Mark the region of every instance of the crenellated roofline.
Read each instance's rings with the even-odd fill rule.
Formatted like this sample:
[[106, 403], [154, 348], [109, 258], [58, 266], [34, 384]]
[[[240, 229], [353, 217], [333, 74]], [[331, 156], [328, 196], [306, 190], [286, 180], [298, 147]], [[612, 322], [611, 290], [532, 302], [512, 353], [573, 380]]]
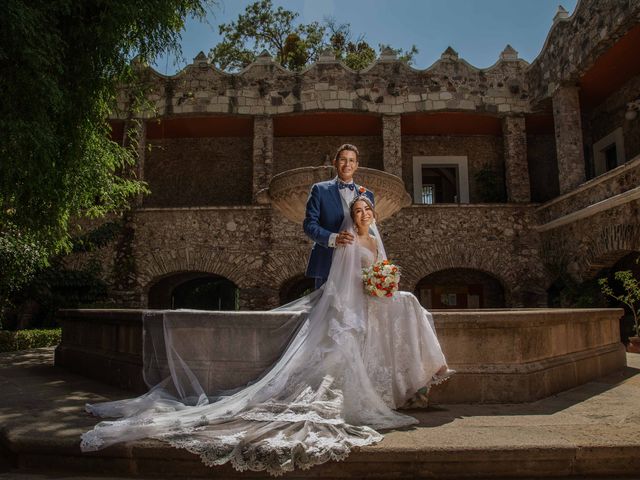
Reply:
[[485, 68], [480, 68], [471, 64], [464, 59], [459, 57], [458, 53], [450, 46], [442, 53], [440, 58], [424, 69], [418, 69], [397, 58], [396, 54], [390, 49], [385, 49], [372, 63], [362, 70], [353, 70], [341, 61], [333, 57], [328, 49], [321, 53], [319, 59], [299, 71], [292, 71], [277, 63], [267, 51], [263, 50], [256, 60], [237, 72], [227, 72], [216, 67], [206, 56], [202, 51], [194, 58], [192, 63], [187, 65], [179, 71], [172, 75], [166, 75], [145, 64], [145, 69], [159, 78], [166, 79], [177, 79], [187, 74], [194, 68], [207, 68], [219, 75], [229, 77], [242, 77], [257, 68], [263, 68], [267, 66], [277, 69], [280, 74], [295, 76], [302, 76], [322, 65], [332, 64], [338, 66], [350, 74], [366, 74], [374, 70], [376, 66], [386, 64], [394, 64], [413, 73], [420, 74], [430, 73], [438, 70], [443, 65], [455, 63], [470, 71], [487, 73], [500, 68], [506, 63], [516, 62], [520, 66], [525, 67], [529, 65], [528, 61], [518, 58], [518, 53], [508, 43], [494, 64]]

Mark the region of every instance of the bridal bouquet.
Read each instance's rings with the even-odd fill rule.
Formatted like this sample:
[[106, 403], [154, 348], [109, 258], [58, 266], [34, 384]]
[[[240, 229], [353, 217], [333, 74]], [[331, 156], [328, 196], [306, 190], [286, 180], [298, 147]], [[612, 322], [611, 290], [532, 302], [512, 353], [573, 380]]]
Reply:
[[387, 260], [375, 263], [369, 267], [363, 269], [362, 279], [363, 278], [365, 292], [371, 296], [384, 297], [390, 297], [397, 291], [400, 278], [400, 271], [398, 267]]

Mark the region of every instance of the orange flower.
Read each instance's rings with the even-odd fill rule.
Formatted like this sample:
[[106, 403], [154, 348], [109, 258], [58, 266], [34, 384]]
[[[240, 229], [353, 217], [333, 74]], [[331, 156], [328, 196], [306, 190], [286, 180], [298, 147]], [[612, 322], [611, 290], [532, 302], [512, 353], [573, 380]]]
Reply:
[[366, 188], [362, 186], [360, 186], [359, 189], [359, 193], [362, 194], [366, 192]]
[[384, 265], [388, 265], [389, 263], [389, 261], [387, 260], [383, 260], [382, 263]]
[[391, 297], [393, 294], [390, 292], [386, 294], [386, 297]]

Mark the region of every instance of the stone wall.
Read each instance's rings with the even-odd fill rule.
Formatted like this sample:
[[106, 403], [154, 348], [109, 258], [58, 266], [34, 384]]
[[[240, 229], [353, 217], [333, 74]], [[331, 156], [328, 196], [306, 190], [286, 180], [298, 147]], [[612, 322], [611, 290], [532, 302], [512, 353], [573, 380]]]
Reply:
[[357, 146], [360, 153], [359, 158], [359, 166], [383, 170], [382, 157], [382, 136], [360, 136], [354, 137], [332, 136], [300, 136], [298, 137], [274, 137], [274, 174], [295, 168], [307, 166], [320, 166], [332, 161], [338, 147], [345, 143], [351, 143]]
[[489, 274], [499, 280], [505, 291], [506, 306], [527, 306], [546, 305], [545, 291], [538, 286], [545, 283], [545, 272], [540, 260], [539, 237], [531, 228], [536, 224], [533, 206], [500, 205], [417, 205], [403, 209], [392, 218], [384, 222], [381, 227], [388, 255], [403, 267], [402, 289], [413, 291], [419, 280], [432, 273], [449, 268], [472, 268]]
[[[329, 111], [346, 110], [384, 114], [399, 114], [409, 112], [453, 110], [487, 113], [528, 112], [528, 95], [524, 73], [528, 63], [517, 58], [517, 53], [508, 46], [494, 65], [486, 69], [479, 69], [462, 60], [452, 48], [447, 49], [438, 61], [427, 69], [417, 70], [398, 60], [391, 51], [384, 54], [363, 71], [356, 72], [327, 56], [321, 56], [318, 62], [299, 72], [290, 72], [274, 62], [269, 56], [260, 56], [255, 62], [236, 74], [222, 72], [208, 63], [204, 55], [196, 57], [193, 63], [172, 77], [166, 77], [147, 67], [144, 71], [149, 89], [148, 97], [152, 107], [145, 115], [151, 117], [179, 114], [192, 114], [225, 113], [243, 115], [270, 115], [310, 111]], [[126, 96], [123, 92], [119, 97], [119, 111], [127, 112]]]
[[474, 178], [476, 173], [487, 163], [498, 172], [500, 182], [504, 184], [503, 140], [501, 136], [480, 135], [466, 136], [441, 136], [403, 135], [402, 140], [402, 145], [401, 149], [403, 162], [402, 169], [402, 178], [408, 191], [413, 199], [413, 156], [467, 156], [468, 160], [469, 186], [470, 203], [479, 203], [483, 202], [478, 192], [478, 187]]
[[252, 137], [210, 137], [208, 138], [172, 138], [149, 140], [150, 150], [146, 153], [144, 180], [148, 182], [152, 193], [144, 198], [143, 203], [144, 207], [173, 207], [250, 204], [252, 199]]
[[[131, 281], [130, 291], [111, 291], [115, 302], [130, 307], [146, 307], [148, 290], [159, 280], [186, 272], [197, 272], [219, 275], [231, 280], [240, 290], [240, 309], [265, 309], [279, 305], [280, 290], [292, 279], [304, 274], [311, 245], [300, 226], [285, 219], [270, 207], [214, 207], [194, 209], [136, 210], [129, 223], [128, 247], [129, 255], [126, 260], [118, 255], [122, 239], [96, 253], [106, 267], [103, 274], [107, 281], [114, 278], [114, 273], [127, 271]], [[405, 208], [393, 218], [382, 223], [381, 228], [389, 256], [403, 267], [402, 289], [412, 291], [421, 279], [435, 272], [453, 268], [466, 268], [481, 271], [496, 279], [504, 289], [506, 306], [528, 306], [545, 305], [544, 293], [535, 286], [543, 283], [544, 273], [540, 268], [538, 238], [531, 230], [533, 208], [529, 206], [511, 206], [469, 205], [460, 207], [431, 205]], [[79, 267], [88, 257], [73, 256], [70, 265]]]
[[[296, 258], [295, 251], [305, 252], [309, 247], [303, 237], [301, 228], [279, 217], [277, 223], [273, 221], [274, 213], [269, 207], [219, 207], [196, 210], [173, 209], [160, 211], [138, 211], [135, 218], [136, 239], [135, 250], [137, 277], [141, 304], [145, 304], [148, 289], [159, 279], [177, 273], [193, 271], [220, 275], [234, 282], [240, 290], [240, 304], [242, 309], [266, 308], [278, 305], [278, 286], [285, 280], [301, 271], [304, 258]], [[287, 269], [275, 268], [270, 259], [281, 255], [285, 258], [276, 262]], [[283, 244], [280, 248], [272, 242], [275, 237]], [[285, 245], [291, 247], [284, 254], [281, 247]]]
[[544, 256], [544, 260], [552, 271], [564, 271], [580, 282], [591, 279], [604, 267], [612, 267], [618, 260], [631, 252], [640, 252], [640, 200], [636, 200], [553, 229], [541, 234]]
[[560, 84], [576, 83], [582, 74], [587, 71], [602, 54], [640, 21], [640, 3], [635, 1], [624, 1], [580, 0], [574, 13], [569, 17], [556, 20], [549, 33], [541, 52], [527, 70], [526, 75], [532, 106], [553, 94]]
[[[486, 274], [497, 280], [504, 290], [505, 306], [546, 306], [546, 289], [554, 282], [551, 273], [561, 266], [578, 279], [586, 279], [604, 264], [610, 266], [627, 252], [640, 250], [640, 200], [631, 200], [592, 214], [588, 209], [602, 197], [609, 198], [622, 188], [637, 188], [640, 158], [586, 184], [578, 191], [541, 206], [508, 204], [416, 205], [404, 209], [380, 225], [389, 257], [403, 267], [402, 289], [413, 291], [420, 280], [434, 273], [452, 269], [469, 269]], [[97, 259], [103, 267], [103, 276], [112, 288], [110, 292], [116, 304], [130, 307], [145, 307], [148, 289], [161, 279], [186, 272], [196, 272], [220, 275], [232, 281], [240, 290], [240, 309], [267, 309], [278, 305], [281, 289], [304, 273], [311, 243], [303, 234], [301, 226], [287, 220], [269, 206], [241, 206], [179, 209], [140, 209], [129, 215], [121, 235], [111, 245], [91, 254], [78, 254], [68, 257], [68, 267], [79, 268], [91, 258]], [[582, 216], [563, 225], [548, 227], [546, 223], [568, 214]]]

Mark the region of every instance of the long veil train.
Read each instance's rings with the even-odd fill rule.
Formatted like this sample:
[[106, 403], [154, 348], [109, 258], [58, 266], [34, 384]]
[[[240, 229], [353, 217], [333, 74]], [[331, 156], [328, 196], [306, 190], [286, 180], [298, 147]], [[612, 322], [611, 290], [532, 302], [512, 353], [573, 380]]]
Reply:
[[[323, 288], [275, 310], [292, 313], [290, 329], [302, 318], [281, 357], [259, 378], [245, 387], [225, 392], [207, 392], [181, 354], [181, 347], [172, 338], [172, 333], [184, 326], [192, 311], [164, 311], [162, 325], [157, 332], [144, 332], [151, 340], [145, 344], [145, 367], [157, 362], [153, 352], [165, 357], [170, 369], [170, 376], [160, 382], [147, 393], [137, 398], [87, 405], [87, 411], [97, 416], [116, 419], [101, 422], [82, 435], [81, 446], [82, 451], [92, 451], [120, 442], [144, 438], [156, 438], [199, 455], [205, 464], [212, 466], [230, 462], [238, 470], [265, 470], [274, 476], [298, 468], [305, 469], [327, 461], [344, 459], [353, 447], [368, 445], [381, 441], [382, 435], [376, 430], [402, 427], [418, 423], [417, 419], [391, 409], [397, 405], [382, 396], [380, 382], [372, 381], [372, 362], [376, 363], [376, 332], [368, 331], [369, 301], [364, 295], [361, 277], [361, 246], [356, 243], [336, 249], [328, 279]], [[429, 335], [430, 349], [429, 358], [411, 358], [406, 361], [417, 364], [419, 381], [424, 385], [445, 362], [434, 332], [431, 315], [419, 307], [402, 313], [417, 316], [411, 320], [421, 330], [400, 335]], [[353, 229], [352, 220], [347, 215], [341, 229]], [[384, 250], [379, 233], [374, 231], [382, 257]], [[194, 338], [194, 345], [206, 351], [208, 345], [198, 345]], [[415, 384], [404, 387], [415, 392]]]

